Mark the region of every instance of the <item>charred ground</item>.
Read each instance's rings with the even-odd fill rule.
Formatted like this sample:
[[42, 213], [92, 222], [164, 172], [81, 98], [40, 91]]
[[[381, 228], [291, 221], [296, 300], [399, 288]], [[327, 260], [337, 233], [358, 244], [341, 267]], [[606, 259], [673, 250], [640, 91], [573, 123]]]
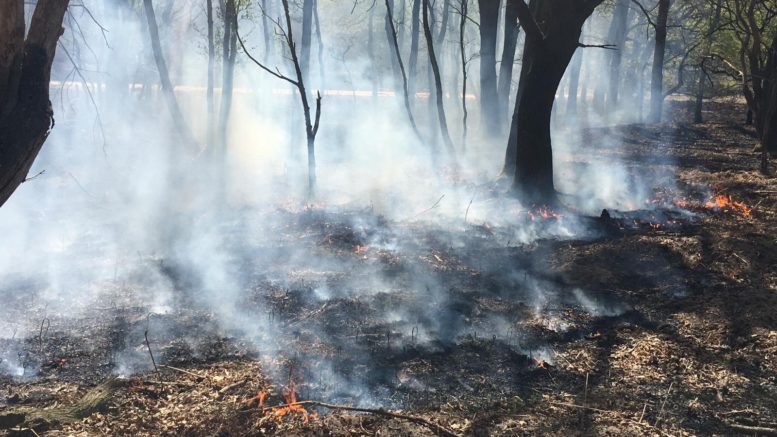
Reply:
[[[673, 179], [673, 186], [655, 193], [662, 203], [703, 201], [710, 193], [723, 193], [753, 209], [748, 217], [735, 210], [700, 208], [697, 215], [677, 218], [671, 208], [580, 219], [588, 231], [572, 238], [540, 238], [528, 244], [514, 243], [504, 230], [467, 222], [459, 227], [436, 227], [416, 221], [391, 222], [369, 210], [283, 209], [273, 244], [253, 242], [235, 227], [234, 240], [245, 248], [236, 275], [245, 287], [240, 297], [241, 309], [272, 328], [272, 333], [225, 328], [197, 297], [195, 275], [164, 257], [144, 257], [139, 261], [170, 281], [179, 294], [173, 310], [155, 312], [142, 274], [128, 281], [97, 284], [105, 304], [71, 316], [36, 305], [37, 285], [26, 280], [4, 285], [16, 299], [5, 302], [14, 319], [28, 322], [19, 329], [36, 334], [0, 341], [5, 364], [21, 367], [22, 377], [2, 376], [1, 423], [8, 423], [11, 412], [55, 409], [77, 404], [92, 387], [118, 374], [124, 376], [89, 417], [40, 421], [1, 431], [9, 435], [33, 435], [30, 426], [49, 435], [436, 435], [430, 427], [401, 418], [310, 408], [307, 421], [299, 411], [262, 410], [251, 398], [262, 392], [267, 409], [287, 402], [291, 385], [297, 399], [398, 410], [463, 435], [515, 435], [534, 434], [679, 435], [744, 433], [777, 429], [777, 253], [777, 187], [774, 179], [758, 174], [753, 133], [737, 121], [745, 109], [735, 102], [710, 102], [705, 124], [690, 124], [684, 102], [673, 102], [676, 122], [662, 126], [630, 126], [589, 129], [618, 139], [616, 149], [595, 144], [566, 158], [582, 165], [613, 154], [639, 172]], [[301, 247], [317, 259], [315, 270], [294, 255]], [[146, 333], [160, 373], [155, 373], [146, 347]], [[252, 337], [274, 336], [261, 351]], [[654, 160], [658, 148], [673, 160]], [[555, 217], [540, 220], [553, 226]]]

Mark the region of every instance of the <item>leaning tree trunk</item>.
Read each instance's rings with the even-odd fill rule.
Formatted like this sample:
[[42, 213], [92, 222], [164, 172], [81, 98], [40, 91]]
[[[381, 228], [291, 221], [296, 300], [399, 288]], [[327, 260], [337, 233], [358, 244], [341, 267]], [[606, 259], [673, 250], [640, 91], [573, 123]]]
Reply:
[[420, 32], [420, 11], [422, 0], [413, 0], [413, 3], [411, 17], [411, 41], [409, 59], [408, 85], [410, 98], [415, 99], [416, 93], [418, 52]]
[[444, 108], [441, 76], [434, 49], [433, 37], [429, 21], [429, 0], [423, 0], [423, 24], [425, 37], [432, 70], [434, 78], [435, 94], [437, 109], [437, 114], [443, 141], [449, 154], [452, 156], [454, 152], [453, 145], [449, 132]]
[[480, 94], [481, 124], [484, 128], [484, 133], [495, 134], [500, 131], [499, 122], [501, 118], [498, 112], [497, 91], [496, 58], [497, 25], [500, 7], [500, 0], [478, 0], [480, 11], [480, 24], [479, 28], [480, 40]]
[[667, 35], [667, 26], [670, 3], [671, 0], [659, 0], [657, 20], [655, 24], [655, 41], [651, 79], [651, 102], [650, 121], [656, 123], [661, 122], [664, 96], [663, 87], [663, 75], [665, 51]]
[[58, 40], [63, 31], [62, 24], [69, 0], [39, 0], [36, 5], [25, 40], [24, 0], [1, 0], [0, 5], [0, 207], [25, 180], [54, 123], [53, 113], [49, 97], [49, 85], [52, 65]]
[[554, 184], [553, 159], [550, 130], [550, 123], [556, 91], [567, 67], [578, 46], [583, 24], [602, 0], [533, 0], [531, 10], [520, 0], [518, 4], [520, 21], [526, 35], [521, 78], [518, 89], [508, 145], [507, 159], [514, 157], [513, 189], [518, 195], [531, 202], [556, 203]]
[[[497, 91], [498, 116], [503, 119], [507, 119], [508, 115], [509, 97], [511, 89], [515, 52], [516, 51], [519, 33], [518, 16], [516, 2], [517, 0], [507, 0], [505, 13], [504, 36], [504, 45], [501, 60], [498, 80]], [[505, 125], [501, 121], [499, 125]]]

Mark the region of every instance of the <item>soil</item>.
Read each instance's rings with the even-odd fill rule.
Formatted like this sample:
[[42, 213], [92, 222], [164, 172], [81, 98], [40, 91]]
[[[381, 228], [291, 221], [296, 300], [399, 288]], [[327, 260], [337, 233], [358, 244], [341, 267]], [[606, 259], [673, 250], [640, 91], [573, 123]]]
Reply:
[[[671, 123], [587, 129], [580, 140], [590, 148], [562, 158], [583, 164], [604, 156], [617, 157], [633, 171], [671, 182], [655, 190], [655, 205], [626, 213], [609, 211], [601, 217], [578, 217], [588, 230], [567, 238], [540, 238], [526, 244], [512, 243], [508, 230], [475, 224], [437, 228], [414, 221], [392, 222], [372, 212], [312, 208], [281, 211], [271, 255], [247, 261], [239, 273], [245, 285], [240, 306], [274, 334], [226, 326], [187, 290], [196, 290], [185, 269], [162, 258], [143, 259], [182, 292], [174, 310], [151, 312], [141, 278], [95, 285], [106, 304], [78, 314], [50, 314], [35, 305], [35, 281], [4, 285], [17, 297], [5, 303], [13, 319], [26, 321], [34, 335], [0, 339], [0, 353], [22, 374], [0, 376], [0, 417], [23, 407], [43, 410], [75, 404], [94, 386], [118, 374], [122, 384], [101, 407], [87, 418], [1, 429], [0, 435], [366, 435], [381, 436], [438, 435], [433, 423], [456, 435], [767, 435], [777, 430], [777, 179], [759, 174], [753, 129], [742, 124], [744, 108], [739, 102], [719, 100], [705, 106], [706, 123], [691, 124], [687, 102], [673, 101]], [[375, 409], [370, 413], [307, 406], [286, 411], [278, 407], [296, 399]], [[747, 206], [712, 207], [705, 203], [716, 193]], [[313, 268], [293, 256], [300, 247], [320, 261]], [[607, 146], [585, 140], [603, 134], [618, 140]], [[560, 218], [537, 218], [551, 228]], [[388, 411], [422, 420], [388, 416]]]

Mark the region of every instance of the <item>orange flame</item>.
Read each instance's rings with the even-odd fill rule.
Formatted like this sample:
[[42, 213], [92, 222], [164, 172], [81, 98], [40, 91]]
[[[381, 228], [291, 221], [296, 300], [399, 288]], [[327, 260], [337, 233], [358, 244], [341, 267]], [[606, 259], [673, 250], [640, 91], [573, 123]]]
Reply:
[[527, 210], [527, 215], [532, 219], [530, 220], [535, 221], [539, 218], [544, 219], [558, 219], [562, 217], [561, 214], [554, 211], [546, 205], [538, 207], [535, 206], [533, 210]]
[[743, 217], [750, 217], [752, 213], [751, 208], [741, 202], [734, 201], [730, 195], [719, 194], [712, 198], [705, 203], [705, 208], [716, 209], [720, 209], [726, 211], [731, 211], [740, 213]]
[[[300, 417], [304, 423], [308, 423], [309, 419], [317, 417], [315, 413], [311, 414], [301, 405], [297, 399], [297, 393], [293, 384], [289, 385], [291, 386], [283, 391], [283, 396], [286, 404], [282, 406], [269, 408], [270, 417], [277, 421], [281, 420], [285, 417]], [[266, 410], [265, 403], [268, 394], [267, 390], [261, 390], [253, 397], [244, 402], [250, 407], [257, 403], [260, 410]]]

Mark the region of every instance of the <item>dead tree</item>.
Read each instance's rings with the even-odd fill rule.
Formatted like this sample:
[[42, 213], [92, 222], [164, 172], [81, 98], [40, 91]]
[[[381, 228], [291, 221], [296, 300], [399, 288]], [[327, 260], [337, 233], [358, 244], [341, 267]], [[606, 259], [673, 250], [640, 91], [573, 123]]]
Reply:
[[54, 125], [53, 112], [49, 98], [49, 84], [52, 65], [58, 40], [63, 31], [62, 22], [70, 0], [38, 0], [25, 38], [24, 0], [1, 0], [0, 5], [0, 207], [4, 204], [20, 184], [24, 182], [33, 163]]
[[173, 86], [169, 76], [169, 72], [165, 58], [162, 49], [159, 34], [157, 22], [153, 6], [152, 0], [144, 0], [144, 7], [154, 58], [160, 78], [162, 92], [165, 99], [175, 126], [185, 143], [198, 149], [197, 143], [186, 122], [177, 100]]
[[391, 4], [391, 0], [385, 0], [386, 12], [386, 20], [389, 27], [394, 57], [394, 59], [398, 64], [402, 79], [404, 103], [407, 115], [412, 128], [419, 142], [423, 143], [423, 139], [418, 129], [413, 115], [408, 87], [408, 82], [398, 43], [397, 34], [394, 22]]
[[496, 59], [497, 26], [500, 7], [500, 0], [478, 0], [480, 15], [479, 33], [480, 37], [480, 97], [481, 121], [486, 133], [497, 134], [500, 130], [500, 114], [498, 113], [497, 90]]
[[422, 9], [424, 34], [427, 44], [427, 49], [434, 78], [435, 92], [438, 119], [443, 141], [450, 155], [454, 154], [453, 144], [449, 133], [447, 123], [444, 107], [442, 85], [440, 71], [437, 61], [434, 49], [433, 37], [429, 22], [429, 0], [423, 0]]
[[302, 73], [305, 81], [309, 83], [311, 45], [312, 41], [312, 28], [314, 4], [314, 0], [302, 0], [302, 26], [301, 47], [299, 55]]
[[315, 140], [319, 129], [321, 110], [321, 96], [319, 91], [316, 97], [316, 105], [314, 117], [311, 110], [304, 77], [293, 34], [288, 0], [281, 0], [284, 12], [285, 26], [277, 20], [273, 21], [289, 51], [295, 74], [295, 79], [268, 67], [253, 57], [247, 49], [240, 35], [236, 31], [236, 36], [244, 52], [249, 59], [264, 71], [279, 79], [287, 82], [296, 87], [299, 95], [304, 116], [307, 145], [308, 171], [308, 193], [311, 198], [315, 194], [316, 177]]
[[415, 98], [416, 93], [418, 52], [420, 32], [420, 9], [423, 0], [413, 0], [413, 3], [411, 15], [411, 40], [409, 60], [409, 72], [408, 76], [409, 86], [409, 93], [411, 97]]
[[522, 0], [517, 2], [519, 20], [525, 32], [522, 72], [518, 89], [506, 155], [505, 170], [512, 171], [514, 192], [528, 200], [554, 204], [556, 199], [554, 185], [553, 158], [550, 131], [550, 120], [557, 88], [572, 57], [578, 47], [583, 24], [603, 0], [533, 0], [531, 9]]

